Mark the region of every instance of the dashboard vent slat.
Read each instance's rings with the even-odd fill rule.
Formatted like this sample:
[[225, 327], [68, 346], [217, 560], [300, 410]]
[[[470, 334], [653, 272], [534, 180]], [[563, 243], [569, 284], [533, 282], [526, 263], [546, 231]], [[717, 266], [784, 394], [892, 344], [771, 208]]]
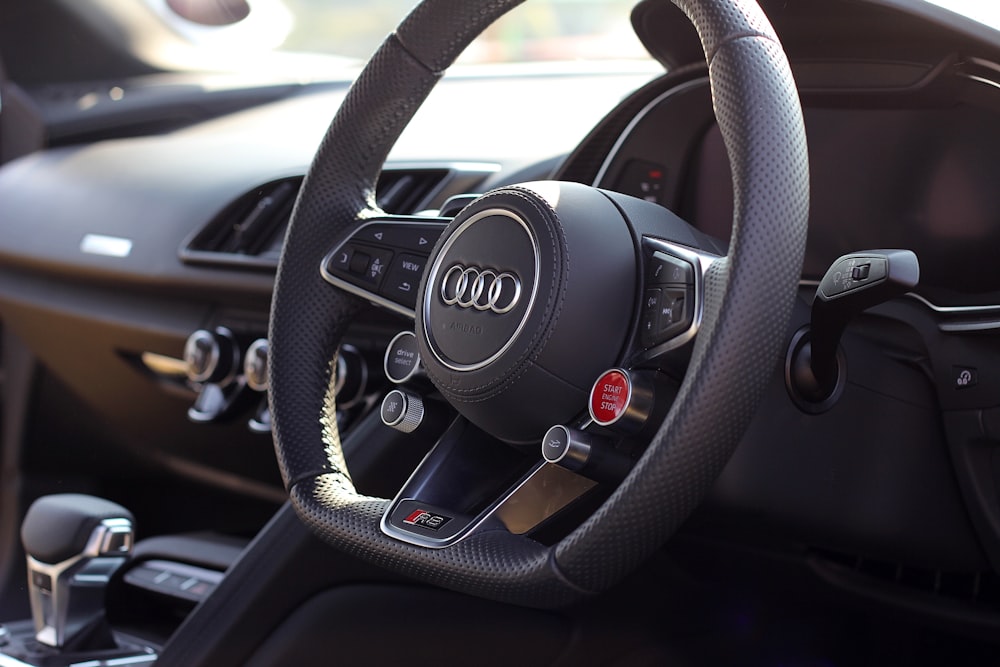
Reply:
[[409, 214], [416, 213], [418, 208], [427, 201], [443, 180], [446, 174], [445, 170], [422, 170], [420, 171], [385, 171], [380, 177], [377, 188], [377, 202], [380, 208], [388, 213], [397, 214]]
[[245, 194], [228, 206], [186, 244], [185, 249], [197, 253], [209, 253], [218, 255], [253, 256], [273, 237], [276, 230], [286, 224], [302, 180], [301, 178], [292, 178], [265, 184]]
[[[270, 182], [253, 189], [231, 203], [182, 246], [180, 256], [185, 263], [237, 267], [272, 269], [276, 267], [285, 231], [303, 178], [295, 177]], [[422, 169], [387, 169], [381, 174], [376, 189], [376, 199], [380, 207], [389, 214], [409, 215], [418, 213], [422, 207], [427, 206], [442, 188], [450, 173], [449, 169], [426, 168]]]
[[268, 237], [276, 223], [281, 223], [288, 220], [299, 185], [288, 180], [276, 186], [273, 191], [260, 199], [243, 221], [235, 225], [230, 240], [230, 248], [222, 251], [248, 254], [257, 254], [261, 241]]

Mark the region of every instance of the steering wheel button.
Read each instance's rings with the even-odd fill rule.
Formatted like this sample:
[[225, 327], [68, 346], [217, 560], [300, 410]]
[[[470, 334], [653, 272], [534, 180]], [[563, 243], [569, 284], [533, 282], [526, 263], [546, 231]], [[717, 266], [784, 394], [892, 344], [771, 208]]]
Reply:
[[389, 245], [392, 239], [393, 231], [392, 227], [386, 224], [372, 223], [357, 231], [353, 236], [353, 240], [362, 241], [366, 243], [371, 243], [383, 245]]
[[354, 274], [363, 275], [367, 270], [371, 260], [371, 256], [366, 253], [359, 251], [354, 251], [351, 256], [349, 264], [349, 271]]
[[[685, 298], [683, 297], [672, 300], [669, 308], [670, 323], [678, 323], [684, 321]], [[661, 318], [666, 314], [667, 310], [665, 307], [661, 312]]]
[[386, 275], [388, 274], [393, 255], [391, 251], [383, 249], [366, 247], [364, 251], [359, 250], [355, 252], [355, 256], [362, 255], [369, 258], [364, 267], [360, 272], [356, 270], [356, 264], [353, 258], [351, 264], [351, 270], [360, 280], [377, 288], [382, 282]]
[[331, 255], [327, 266], [329, 271], [334, 272], [349, 272], [354, 254], [354, 248], [349, 245], [345, 245], [336, 252]]
[[680, 319], [680, 314], [683, 310], [683, 298], [679, 299], [667, 298], [664, 301], [660, 309], [660, 315], [659, 320], [661, 329], [667, 328]]
[[397, 243], [398, 247], [403, 248], [420, 253], [429, 253], [445, 228], [446, 224], [435, 224], [437, 225], [417, 226], [409, 226], [398, 230]]
[[405, 247], [403, 240], [406, 234], [405, 230], [400, 228], [400, 226], [389, 223], [373, 223], [358, 231], [353, 238], [365, 242], [394, 248]]
[[649, 289], [645, 291], [642, 306], [642, 314], [640, 322], [640, 333], [643, 345], [649, 347], [657, 343], [657, 333], [659, 329], [659, 318], [660, 306], [662, 295], [660, 289]]
[[426, 265], [427, 257], [418, 255], [406, 254], [399, 254], [393, 262], [381, 291], [383, 296], [397, 301], [412, 308], [416, 305], [418, 289], [422, 275]]
[[656, 251], [653, 255], [650, 265], [648, 276], [648, 281], [652, 284], [674, 284], [693, 285], [693, 268], [690, 263], [662, 252]]
[[379, 292], [384, 296], [412, 309], [416, 306], [418, 283], [392, 272]]
[[657, 289], [649, 289], [645, 291], [645, 298], [643, 306], [646, 313], [655, 313], [659, 310], [661, 295], [661, 290]]
[[407, 254], [402, 254], [397, 257], [393, 264], [393, 270], [404, 274], [416, 279], [418, 282], [424, 271], [427, 258], [426, 256]]
[[550, 463], [558, 463], [565, 457], [570, 448], [571, 443], [569, 430], [563, 426], [554, 426], [545, 434], [542, 440], [542, 448], [543, 458]]
[[655, 338], [659, 343], [686, 330], [691, 324], [690, 302], [688, 290], [677, 288], [668, 288], [663, 290], [660, 307], [658, 313], [658, 325]]
[[629, 457], [615, 448], [613, 442], [599, 435], [586, 431], [572, 429], [562, 425], [555, 425], [548, 430], [542, 440], [542, 456], [547, 463], [558, 465], [566, 469], [596, 481], [605, 481], [618, 482], [628, 474], [632, 464]]
[[446, 226], [444, 223], [410, 224], [409, 223], [373, 222], [358, 231], [352, 236], [352, 240], [394, 249], [404, 249], [419, 252], [429, 252]]
[[400, 421], [405, 411], [405, 396], [400, 392], [393, 391], [388, 394], [383, 401], [381, 407], [381, 416], [382, 420], [385, 424], [390, 426], [394, 425]]
[[592, 387], [589, 404], [591, 418], [599, 425], [606, 426], [617, 422], [626, 412], [631, 396], [631, 382], [626, 372], [618, 369], [612, 369], [601, 375]]

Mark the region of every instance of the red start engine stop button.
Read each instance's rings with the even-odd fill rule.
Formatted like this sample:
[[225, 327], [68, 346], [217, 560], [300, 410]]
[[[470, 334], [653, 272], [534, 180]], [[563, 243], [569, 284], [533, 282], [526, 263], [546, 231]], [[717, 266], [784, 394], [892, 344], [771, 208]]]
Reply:
[[626, 412], [631, 401], [632, 387], [631, 379], [627, 372], [619, 369], [611, 369], [600, 376], [592, 387], [589, 404], [590, 415], [594, 422], [601, 426], [608, 426], [618, 421]]

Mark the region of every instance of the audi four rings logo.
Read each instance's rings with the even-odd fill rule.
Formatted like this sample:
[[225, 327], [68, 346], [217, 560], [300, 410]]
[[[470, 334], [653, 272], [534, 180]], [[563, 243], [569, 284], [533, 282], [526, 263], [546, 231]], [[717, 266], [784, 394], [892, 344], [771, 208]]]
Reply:
[[521, 294], [521, 283], [516, 275], [508, 271], [500, 272], [455, 264], [445, 274], [441, 284], [441, 297], [446, 305], [455, 305], [461, 308], [474, 308], [480, 311], [491, 311], [497, 314], [507, 313], [517, 305]]

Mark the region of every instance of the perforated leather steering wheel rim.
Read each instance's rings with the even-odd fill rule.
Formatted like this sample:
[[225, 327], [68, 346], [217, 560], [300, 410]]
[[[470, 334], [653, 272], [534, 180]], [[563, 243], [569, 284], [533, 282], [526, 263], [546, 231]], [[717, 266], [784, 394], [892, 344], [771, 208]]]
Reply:
[[778, 39], [757, 4], [744, 0], [674, 0], [696, 27], [706, 53], [716, 115], [729, 154], [736, 202], [728, 255], [711, 266], [705, 281], [705, 312], [686, 377], [666, 419], [629, 475], [594, 514], [558, 543], [548, 546], [500, 529], [482, 530], [445, 549], [429, 549], [397, 541], [381, 533], [379, 521], [390, 501], [358, 495], [345, 464], [335, 417], [332, 362], [340, 339], [364, 302], [324, 282], [318, 270], [326, 253], [351, 229], [379, 214], [372, 193], [383, 163], [410, 118], [446, 69], [473, 38], [519, 1], [428, 0], [417, 7], [385, 42], [356, 81], [336, 115], [307, 174], [294, 209], [276, 278], [270, 326], [270, 401], [277, 458], [290, 499], [300, 517], [325, 541], [358, 557], [433, 584], [487, 598], [536, 607], [558, 607], [613, 586], [665, 542], [700, 503], [727, 462], [755, 412], [780, 352], [800, 275], [808, 214], [808, 169], [804, 125], [792, 75]]

